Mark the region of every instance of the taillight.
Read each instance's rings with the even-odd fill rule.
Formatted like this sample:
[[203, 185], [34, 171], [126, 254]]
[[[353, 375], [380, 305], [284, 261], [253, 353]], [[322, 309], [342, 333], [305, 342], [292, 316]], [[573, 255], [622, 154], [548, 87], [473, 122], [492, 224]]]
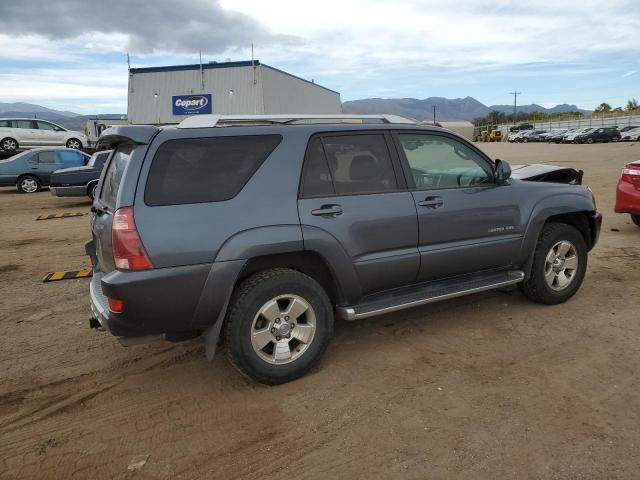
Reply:
[[112, 249], [116, 268], [120, 270], [145, 270], [152, 269], [153, 266], [146, 253], [136, 228], [134, 218], [132, 207], [125, 207], [117, 210], [114, 215], [112, 227]]
[[640, 165], [636, 163], [632, 163], [626, 165], [622, 170], [621, 180], [630, 183], [640, 183]]
[[114, 313], [122, 313], [124, 309], [124, 304], [123, 300], [114, 298], [108, 297], [108, 306], [110, 311]]

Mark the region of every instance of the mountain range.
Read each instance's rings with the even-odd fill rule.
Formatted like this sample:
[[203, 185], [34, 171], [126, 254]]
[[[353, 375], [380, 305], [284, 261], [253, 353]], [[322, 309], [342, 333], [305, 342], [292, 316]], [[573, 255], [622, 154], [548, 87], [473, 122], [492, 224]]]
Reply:
[[[431, 97], [424, 99], [407, 98], [393, 99], [372, 98], [349, 101], [342, 103], [344, 113], [363, 114], [379, 114], [384, 113], [398, 115], [415, 119], [420, 121], [433, 119], [433, 107], [436, 106], [436, 121], [466, 120], [470, 121], [475, 118], [487, 116], [491, 111], [497, 111], [509, 114], [513, 112], [513, 105], [495, 105], [487, 106], [474, 98], [468, 96], [464, 98], [450, 99], [439, 97]], [[546, 113], [573, 112], [589, 113], [589, 111], [579, 109], [576, 105], [563, 104], [548, 108], [535, 104], [519, 105], [516, 111], [528, 113], [537, 111]]]
[[[464, 98], [450, 99], [439, 97], [431, 97], [424, 99], [407, 98], [393, 99], [371, 98], [343, 102], [342, 107], [344, 113], [359, 114], [393, 114], [415, 119], [420, 121], [433, 119], [433, 107], [436, 106], [436, 117], [437, 121], [468, 120], [485, 116], [494, 110], [509, 114], [513, 112], [513, 105], [495, 105], [487, 106], [474, 98], [468, 96]], [[0, 118], [14, 117], [33, 118], [39, 118], [57, 123], [69, 129], [76, 130], [83, 130], [87, 119], [107, 119], [122, 118], [124, 114], [81, 115], [73, 112], [56, 110], [42, 106], [28, 103], [20, 102], [16, 103], [0, 103]], [[530, 113], [535, 111], [548, 113], [567, 112], [574, 112], [591, 113], [580, 109], [575, 105], [563, 104], [550, 108], [546, 108], [536, 104], [518, 106], [518, 112]]]

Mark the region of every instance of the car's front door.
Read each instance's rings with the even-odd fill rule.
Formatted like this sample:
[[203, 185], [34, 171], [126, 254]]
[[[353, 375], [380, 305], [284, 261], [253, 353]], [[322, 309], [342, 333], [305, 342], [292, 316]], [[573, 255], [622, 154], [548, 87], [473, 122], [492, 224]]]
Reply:
[[509, 267], [519, 251], [522, 237], [522, 231], [519, 206], [509, 184], [502, 185], [495, 182], [492, 162], [472, 145], [452, 135], [443, 133], [396, 132], [395, 137], [397, 146], [418, 213], [419, 227], [419, 250], [421, 258], [419, 280], [424, 281], [485, 270]]
[[42, 121], [36, 121], [38, 129], [38, 135], [40, 139], [41, 145], [53, 146], [58, 145], [65, 145], [65, 132], [60, 130], [54, 125], [50, 123]]
[[419, 266], [419, 257], [417, 249], [418, 231], [415, 206], [411, 195], [406, 189], [404, 179], [395, 152], [389, 149], [390, 136], [381, 132], [362, 131], [343, 134], [329, 134], [313, 137], [307, 150], [299, 203], [299, 213], [302, 226], [319, 228], [335, 240], [335, 247], [343, 249], [350, 258], [359, 279], [362, 293], [366, 294], [412, 283], [416, 278]]

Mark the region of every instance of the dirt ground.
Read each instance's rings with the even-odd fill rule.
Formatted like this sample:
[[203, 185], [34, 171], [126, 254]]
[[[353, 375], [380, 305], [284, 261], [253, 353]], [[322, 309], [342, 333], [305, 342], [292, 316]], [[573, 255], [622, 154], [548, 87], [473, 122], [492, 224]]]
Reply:
[[568, 479], [639, 478], [640, 462], [640, 231], [627, 216], [613, 214], [615, 185], [623, 163], [640, 158], [640, 144], [571, 145], [521, 144], [482, 144], [487, 151], [514, 164], [537, 162], [565, 164], [583, 169], [605, 218], [600, 242], [591, 255], [588, 273], [582, 289], [569, 303], [551, 308], [530, 303], [517, 292], [489, 292], [353, 323], [339, 322], [333, 343], [320, 367], [304, 378], [280, 387], [264, 387], [244, 379], [229, 365], [220, 350], [211, 364], [205, 358], [202, 340], [123, 347], [110, 335], [88, 329], [88, 279], [41, 284], [42, 276], [49, 271], [78, 269], [88, 264], [82, 247], [89, 236], [89, 216], [35, 222], [41, 213], [90, 210], [88, 202], [52, 197], [48, 191], [22, 196], [11, 188], [0, 188], [0, 479], [89, 479], [115, 478], [166, 479], [359, 478], [374, 479], [517, 478]]

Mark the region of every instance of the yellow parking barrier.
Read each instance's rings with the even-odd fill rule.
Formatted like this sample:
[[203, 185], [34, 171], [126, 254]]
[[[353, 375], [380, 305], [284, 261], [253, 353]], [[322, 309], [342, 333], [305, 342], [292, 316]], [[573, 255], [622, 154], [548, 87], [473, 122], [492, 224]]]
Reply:
[[53, 272], [46, 274], [42, 281], [46, 283], [47, 282], [52, 282], [56, 281], [73, 279], [86, 278], [92, 277], [92, 268], [85, 268], [77, 271], [67, 271]]
[[66, 212], [64, 213], [46, 214], [42, 214], [37, 217], [36, 220], [37, 221], [54, 219], [65, 218], [76, 217], [85, 215], [88, 213], [78, 212]]

